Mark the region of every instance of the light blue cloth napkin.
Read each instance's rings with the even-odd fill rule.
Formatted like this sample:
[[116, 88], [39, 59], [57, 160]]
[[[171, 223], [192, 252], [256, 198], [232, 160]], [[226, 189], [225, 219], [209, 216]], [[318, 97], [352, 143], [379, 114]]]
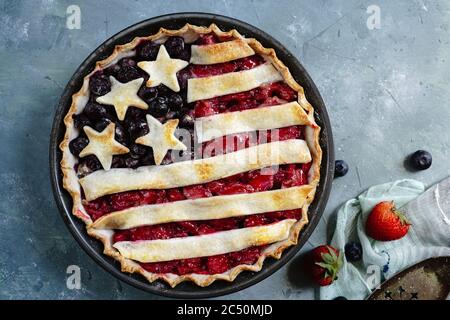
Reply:
[[[356, 263], [350, 263], [345, 260], [338, 279], [329, 286], [320, 288], [320, 299], [332, 299], [338, 296], [343, 296], [349, 299], [365, 299], [379, 283], [405, 268], [418, 262], [434, 256], [450, 256], [450, 177], [443, 181], [424, 192], [425, 187], [421, 182], [414, 180], [401, 180], [371, 187], [357, 198], [347, 201], [338, 211], [336, 227], [331, 245], [343, 252], [345, 244], [350, 241], [359, 241], [363, 248], [363, 260]], [[398, 208], [405, 212], [412, 225], [407, 235], [399, 240], [387, 242], [376, 241], [366, 236], [365, 231], [365, 221], [368, 214], [378, 202], [393, 200]], [[382, 277], [374, 277], [375, 273]]]

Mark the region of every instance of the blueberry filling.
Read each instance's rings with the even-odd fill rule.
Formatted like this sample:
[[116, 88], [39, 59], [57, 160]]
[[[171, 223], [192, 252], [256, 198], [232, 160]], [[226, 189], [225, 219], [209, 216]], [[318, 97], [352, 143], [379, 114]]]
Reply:
[[136, 51], [137, 57], [142, 60], [144, 60], [151, 61], [156, 59], [159, 49], [160, 45], [152, 42], [150, 41], [143, 41], [137, 46]]
[[81, 151], [87, 146], [89, 142], [87, 138], [83, 135], [80, 135], [80, 136], [76, 138], [69, 143], [69, 148], [72, 154], [76, 156], [78, 156]]
[[89, 83], [89, 86], [91, 93], [95, 95], [100, 96], [107, 94], [111, 89], [111, 84], [108, 78], [102, 72], [98, 72], [91, 76]]
[[169, 107], [168, 98], [164, 96], [159, 96], [151, 101], [149, 105], [149, 109], [148, 110], [151, 115], [158, 118], [163, 116], [167, 114], [169, 110]]

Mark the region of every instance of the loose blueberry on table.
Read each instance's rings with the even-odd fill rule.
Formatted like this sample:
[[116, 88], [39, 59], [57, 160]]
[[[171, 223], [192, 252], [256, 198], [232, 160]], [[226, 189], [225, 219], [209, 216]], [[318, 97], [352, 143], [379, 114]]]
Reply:
[[349, 168], [347, 163], [343, 160], [336, 160], [335, 163], [335, 177], [340, 177], [345, 176], [348, 172]]
[[431, 154], [427, 151], [423, 150], [418, 150], [409, 156], [408, 160], [409, 162], [409, 166], [415, 170], [425, 170], [429, 168], [431, 166], [432, 162], [432, 158]]
[[[305, 125], [282, 126], [275, 135], [270, 131], [256, 131], [255, 137], [249, 132], [234, 133], [197, 143], [196, 121], [212, 116], [287, 104], [298, 101], [298, 93], [283, 80], [277, 80], [243, 91], [188, 101], [189, 79], [199, 79], [252, 70], [268, 62], [262, 55], [255, 53], [229, 61], [207, 64], [197, 64], [189, 63], [194, 56], [191, 48], [224, 43], [234, 39], [209, 33], [200, 35], [194, 43], [187, 43], [181, 36], [168, 36], [163, 43], [142, 39], [135, 48], [135, 55], [123, 57], [111, 65], [92, 74], [89, 79], [89, 100], [82, 111], [73, 115], [73, 123], [79, 135], [69, 143], [70, 152], [78, 159], [75, 169], [80, 180], [98, 171], [123, 168], [134, 169], [145, 166], [165, 166], [180, 162], [226, 154], [267, 143], [306, 138]], [[107, 194], [89, 200], [82, 195], [83, 206], [94, 224], [108, 216], [137, 207], [162, 204], [171, 204], [181, 201], [273, 191], [307, 185], [312, 162], [263, 167], [202, 183], [171, 188], [133, 190]], [[177, 221], [113, 229], [112, 244], [171, 239], [215, 234], [221, 232], [270, 225], [289, 219], [302, 220], [302, 208], [274, 211], [215, 219]], [[150, 273], [183, 275], [192, 274], [208, 275], [221, 274], [239, 265], [252, 265], [256, 263], [269, 244], [250, 246], [240, 250], [221, 254], [156, 262], [138, 262], [141, 267]], [[118, 151], [113, 154], [110, 163], [96, 154], [86, 154], [85, 150], [93, 143], [92, 133], [100, 141], [106, 139], [108, 131], [114, 136], [114, 143]], [[152, 75], [159, 63], [171, 64], [177, 74], [165, 74], [158, 78]], [[170, 137], [166, 145], [157, 145], [153, 136], [160, 130], [162, 135]], [[123, 105], [123, 99], [117, 99], [117, 92], [128, 92], [132, 105]], [[166, 150], [177, 150], [184, 156], [179, 159], [172, 159]], [[187, 129], [188, 137], [181, 137], [176, 128]]]
[[345, 254], [347, 261], [353, 262], [358, 261], [362, 259], [362, 247], [360, 243], [356, 242], [350, 242], [345, 245]]

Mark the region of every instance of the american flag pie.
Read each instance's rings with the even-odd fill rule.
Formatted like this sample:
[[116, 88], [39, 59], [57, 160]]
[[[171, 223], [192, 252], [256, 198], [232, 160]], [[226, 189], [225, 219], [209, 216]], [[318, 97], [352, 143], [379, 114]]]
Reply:
[[71, 106], [64, 120], [67, 129], [60, 147], [63, 153], [61, 164], [64, 186], [73, 198], [73, 213], [86, 223], [88, 234], [102, 241], [105, 253], [119, 261], [123, 272], [140, 273], [151, 282], [161, 279], [173, 287], [183, 281], [192, 281], [200, 286], [206, 286], [219, 279], [232, 282], [243, 270], [260, 271], [266, 257], [279, 258], [284, 249], [297, 243], [300, 231], [308, 221], [308, 208], [315, 195], [322, 155], [319, 143], [320, 127], [315, 123], [313, 107], [307, 101], [302, 88], [293, 78], [288, 69], [277, 57], [273, 49], [263, 47], [256, 39], [246, 38], [235, 30], [223, 31], [216, 26], [202, 27], [187, 24], [179, 30], [160, 29], [157, 34], [135, 38], [132, 42], [117, 46], [109, 57], [97, 63], [93, 71], [85, 77], [82, 87], [73, 97]]

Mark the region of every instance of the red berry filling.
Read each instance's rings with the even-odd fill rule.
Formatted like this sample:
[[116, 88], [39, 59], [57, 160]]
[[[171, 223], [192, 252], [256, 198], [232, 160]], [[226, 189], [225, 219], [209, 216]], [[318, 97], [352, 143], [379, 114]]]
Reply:
[[195, 117], [198, 118], [226, 112], [240, 111], [255, 108], [282, 104], [284, 103], [293, 101], [297, 99], [297, 93], [284, 82], [275, 82], [244, 92], [203, 100], [196, 102], [194, 107]]
[[285, 219], [301, 219], [301, 209], [295, 210], [290, 210], [271, 212], [260, 214], [219, 219], [199, 221], [190, 221], [174, 222], [148, 226], [142, 226], [125, 230], [116, 230], [113, 237], [113, 242], [124, 241], [153, 240], [192, 236], [208, 234], [216, 232], [242, 228], [247, 227], [260, 226], [278, 222]]
[[204, 34], [200, 35], [196, 42], [197, 45], [205, 45], [214, 44], [222, 41], [213, 33], [207, 33], [209, 34]]
[[219, 255], [207, 257], [195, 258], [170, 261], [153, 263], [141, 263], [142, 267], [149, 272], [162, 274], [165, 273], [172, 273], [180, 275], [193, 273], [200, 274], [215, 274], [222, 273], [236, 266], [243, 264], [254, 264], [258, 259], [262, 252], [267, 246], [259, 246], [257, 247], [251, 247], [240, 251]]
[[265, 61], [261, 56], [257, 55], [252, 56], [243, 58], [228, 62], [214, 64], [208, 65], [197, 65], [191, 64], [188, 68], [192, 77], [198, 78], [203, 77], [219, 75], [227, 73], [234, 72], [242, 71], [251, 69], [264, 63]]
[[206, 197], [273, 190], [307, 184], [307, 174], [311, 165], [309, 164], [296, 164], [282, 165], [277, 168], [273, 167], [250, 171], [200, 185], [187, 186], [182, 188], [177, 188], [162, 190], [148, 190], [130, 191], [104, 196], [92, 201], [84, 203], [84, 207], [94, 221], [98, 219], [102, 216], [110, 212], [123, 210], [131, 207], [190, 199], [194, 199]]
[[[210, 234], [215, 232], [247, 227], [252, 227], [270, 224], [286, 219], [301, 219], [301, 209], [297, 210], [293, 210], [272, 212], [244, 217], [237, 217], [222, 219], [203, 221], [193, 221], [177, 222], [151, 226], [145, 226], [127, 230], [116, 230], [112, 242], [125, 241], [152, 240]], [[261, 251], [265, 246], [249, 248], [235, 252], [202, 258], [183, 259], [164, 262], [150, 263], [141, 263], [144, 269], [151, 272], [158, 273], [174, 273], [180, 275], [191, 273], [208, 274], [215, 274], [222, 273], [240, 264], [251, 264], [255, 263], [259, 256]]]

